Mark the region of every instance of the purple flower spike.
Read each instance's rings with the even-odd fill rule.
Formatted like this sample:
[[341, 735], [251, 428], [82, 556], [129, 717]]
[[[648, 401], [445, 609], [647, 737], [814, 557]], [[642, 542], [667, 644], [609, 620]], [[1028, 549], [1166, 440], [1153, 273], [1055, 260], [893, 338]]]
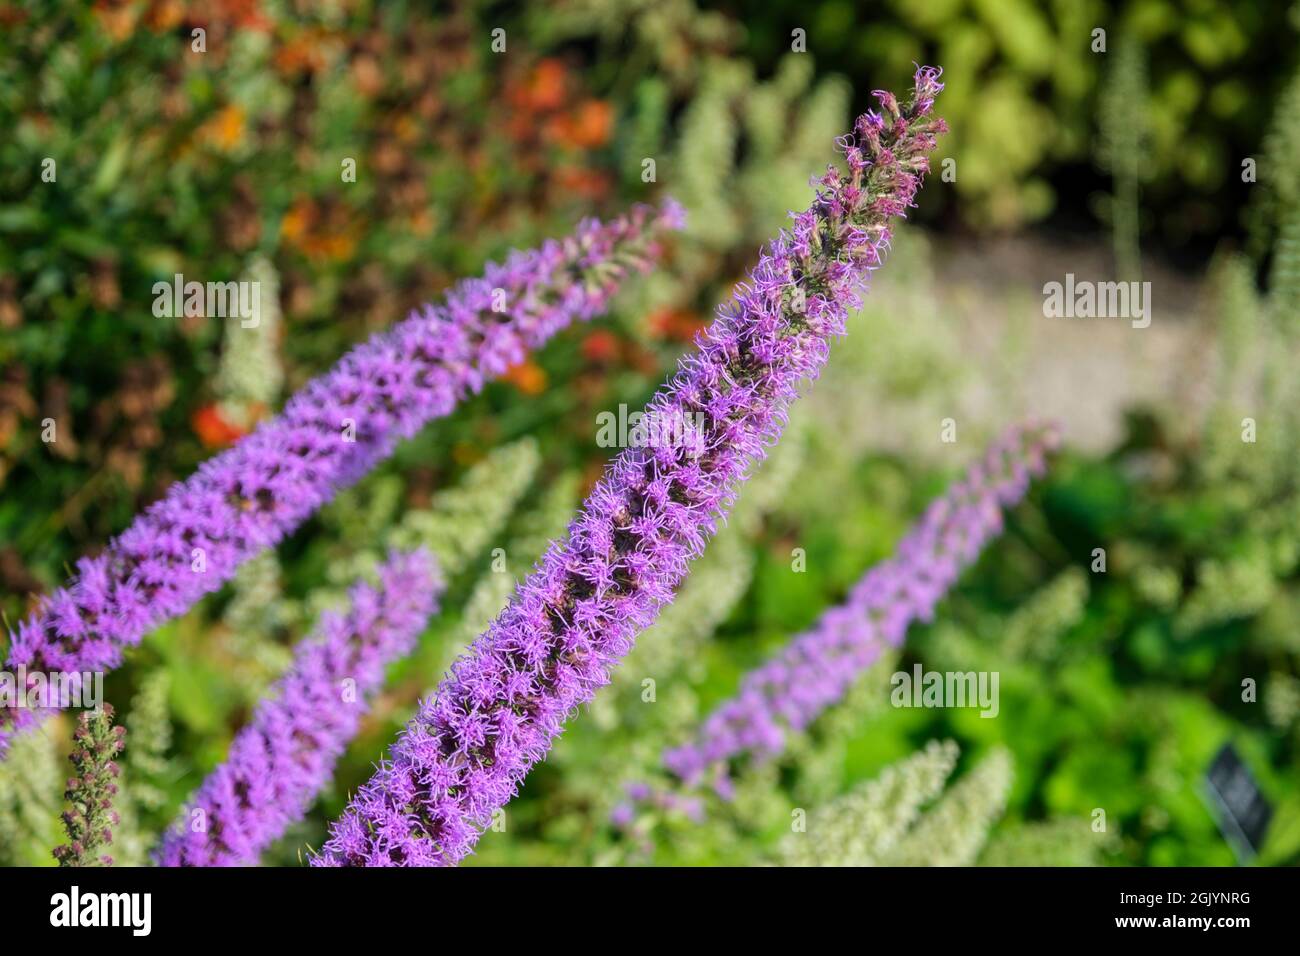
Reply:
[[1002, 510], [1017, 503], [1028, 490], [1030, 478], [1043, 473], [1046, 455], [1060, 444], [1056, 426], [1032, 423], [1009, 430], [940, 498], [931, 503], [920, 520], [899, 543], [894, 557], [872, 567], [854, 588], [845, 602], [827, 612], [812, 629], [793, 639], [781, 653], [746, 676], [736, 697], [720, 706], [704, 723], [692, 743], [666, 752], [663, 766], [687, 786], [709, 784], [725, 800], [732, 796], [732, 771], [748, 762], [759, 763], [783, 753], [788, 733], [801, 731], [830, 706], [842, 699], [862, 672], [873, 664], [887, 645], [899, 645], [912, 622], [932, 620], [936, 605], [1002, 527]]
[[362, 583], [352, 587], [348, 613], [322, 615], [318, 639], [309, 639], [296, 650], [293, 665], [234, 739], [227, 760], [205, 779], [181, 819], [164, 837], [153, 858], [161, 866], [232, 866], [256, 864], [261, 853], [303, 816], [332, 775], [337, 761], [355, 735], [373, 695], [382, 685], [387, 665], [410, 652], [436, 606], [443, 584], [432, 558], [422, 551], [393, 554], [379, 569], [378, 589]]
[[[353, 349], [332, 369], [291, 398], [283, 412], [172, 488], [95, 557], [80, 559], [72, 582], [50, 595], [13, 635], [7, 668], [81, 673], [110, 670], [149, 631], [191, 609], [205, 594], [218, 590], [244, 561], [283, 539], [343, 487], [354, 482], [428, 422], [449, 413], [461, 401], [575, 320], [587, 320], [604, 311], [624, 278], [634, 269], [645, 269], [658, 254], [657, 236], [682, 224], [682, 209], [670, 201], [659, 211], [642, 205], [610, 223], [585, 220], [573, 235], [487, 266], [483, 277], [461, 282], [447, 293], [443, 304], [426, 306], [401, 323]], [[0, 710], [0, 758], [14, 729], [36, 724], [46, 711]]]
[[945, 125], [916, 103], [931, 100], [941, 85], [923, 70], [916, 76], [916, 91], [897, 119], [881, 125], [869, 157], [851, 137], [840, 144], [850, 160], [848, 176], [832, 167], [820, 181], [816, 201], [767, 247], [747, 282], [742, 284], [646, 411], [650, 420], [703, 422], [690, 444], [629, 447], [613, 461], [570, 527], [567, 541], [554, 543], [490, 629], [472, 645], [390, 749], [390, 754], [352, 801], [312, 865], [452, 865], [462, 860], [580, 704], [589, 700], [678, 587], [765, 447], [777, 441], [800, 382], [815, 377], [889, 242], [889, 216], [912, 204], [928, 152]]

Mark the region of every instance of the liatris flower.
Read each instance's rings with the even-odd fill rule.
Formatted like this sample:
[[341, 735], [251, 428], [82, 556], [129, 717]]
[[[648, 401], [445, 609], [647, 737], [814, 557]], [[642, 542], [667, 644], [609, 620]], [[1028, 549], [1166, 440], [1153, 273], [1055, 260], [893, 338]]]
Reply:
[[[670, 202], [659, 213], [645, 206], [608, 223], [586, 220], [574, 235], [486, 267], [484, 277], [457, 284], [439, 306], [429, 306], [349, 352], [337, 366], [291, 398], [279, 418], [266, 422], [228, 451], [206, 462], [193, 477], [175, 486], [97, 556], [80, 560], [73, 582], [49, 596], [13, 636], [8, 667], [75, 673], [102, 671], [117, 666], [124, 650], [162, 622], [181, 614], [232, 577], [241, 563], [282, 539], [341, 488], [353, 482], [429, 421], [442, 415], [571, 322], [600, 314], [629, 270], [645, 267], [657, 253], [656, 235], [680, 224], [680, 209]], [[13, 727], [34, 723], [41, 712], [25, 709], [0, 711], [0, 756]]]
[[788, 732], [805, 729], [819, 715], [846, 694], [858, 676], [876, 660], [887, 645], [899, 646], [911, 622], [932, 619], [935, 607], [966, 566], [974, 562], [984, 545], [1002, 529], [1002, 508], [1013, 505], [1026, 493], [1030, 477], [1043, 472], [1045, 455], [1059, 440], [1055, 426], [1032, 425], [1010, 430], [940, 498], [931, 503], [921, 520], [898, 545], [896, 556], [871, 568], [842, 604], [828, 611], [811, 630], [795, 638], [779, 655], [747, 675], [737, 696], [721, 706], [706, 720], [692, 743], [666, 752], [663, 765], [688, 786], [708, 782], [726, 799], [732, 794], [732, 771], [747, 760], [763, 761], [784, 751]]
[[698, 351], [682, 359], [676, 374], [646, 408], [650, 420], [700, 423], [687, 442], [632, 446], [620, 454], [594, 488], [562, 543], [554, 543], [499, 617], [459, 661], [389, 751], [390, 757], [355, 797], [313, 865], [450, 865], [461, 860], [561, 730], [568, 714], [592, 697], [684, 579], [690, 561], [701, 553], [752, 466], [779, 436], [800, 381], [815, 377], [888, 244], [890, 219], [911, 206], [943, 121], [929, 115], [934, 95], [941, 89], [938, 70], [922, 67], [915, 76], [915, 93], [904, 109], [883, 93], [884, 113], [868, 112], [840, 143], [848, 164], [847, 177], [832, 167], [820, 181], [816, 202], [766, 249], [752, 275], [698, 341]]
[[74, 736], [74, 746], [69, 758], [77, 774], [68, 780], [65, 795], [72, 807], [62, 815], [69, 842], [54, 849], [53, 855], [63, 867], [112, 866], [112, 857], [98, 854], [113, 840], [112, 828], [120, 821], [112, 805], [118, 790], [117, 779], [121, 771], [114, 759], [123, 749], [124, 728], [112, 725], [113, 707], [105, 704], [100, 710], [81, 713]]
[[379, 569], [378, 589], [361, 582], [351, 589], [348, 614], [326, 613], [321, 619], [319, 640], [309, 639], [296, 650], [294, 662], [234, 740], [227, 760], [204, 781], [181, 820], [164, 837], [154, 857], [163, 866], [249, 865], [304, 814], [332, 774], [335, 764], [355, 734], [372, 696], [382, 685], [386, 666], [410, 651], [436, 605], [443, 584], [433, 560], [423, 551], [393, 554]]

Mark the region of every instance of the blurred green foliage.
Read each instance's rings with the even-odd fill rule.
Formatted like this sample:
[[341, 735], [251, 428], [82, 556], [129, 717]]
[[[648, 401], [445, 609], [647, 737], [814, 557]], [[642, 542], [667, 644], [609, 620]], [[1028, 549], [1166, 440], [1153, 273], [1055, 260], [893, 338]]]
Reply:
[[[742, 10], [733, 0], [715, 0], [707, 5], [742, 18], [748, 39], [743, 49], [761, 64], [770, 64], [791, 47], [791, 30], [805, 29], [808, 49], [821, 65], [851, 77], [858, 91], [856, 107], [866, 107], [866, 90], [906, 71], [913, 62], [939, 63], [946, 69], [945, 114], [954, 131], [942, 150], [957, 160], [954, 212], [970, 227], [981, 230], [1017, 227], [1059, 212], [1075, 223], [1087, 217], [1100, 184], [1090, 166], [1109, 61], [1127, 36], [1144, 47], [1151, 77], [1150, 149], [1141, 201], [1151, 212], [1154, 237], [1176, 246], [1239, 228], [1238, 212], [1249, 190], [1240, 180], [1242, 158], [1258, 155], [1263, 132], [1287, 78], [1297, 65], [1296, 35], [1300, 19], [1294, 4], [1277, 0], [1009, 0], [887, 0], [869, 5], [837, 0], [812, 5], [781, 0]], [[1106, 52], [1093, 52], [1093, 30], [1106, 30]]]

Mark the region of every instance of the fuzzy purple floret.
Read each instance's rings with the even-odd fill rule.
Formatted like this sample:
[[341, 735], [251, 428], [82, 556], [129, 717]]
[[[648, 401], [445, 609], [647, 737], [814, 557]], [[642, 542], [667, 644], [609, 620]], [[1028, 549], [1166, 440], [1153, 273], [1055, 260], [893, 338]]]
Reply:
[[840, 140], [849, 175], [832, 168], [819, 182], [815, 204], [765, 249], [748, 282], [743, 282], [666, 386], [652, 400], [646, 412], [661, 421], [703, 421], [703, 433], [687, 443], [628, 448], [615, 459], [588, 498], [564, 541], [552, 545], [501, 615], [459, 661], [391, 748], [390, 754], [334, 826], [314, 865], [454, 865], [468, 854], [495, 812], [515, 794], [528, 770], [545, 755], [570, 713], [592, 697], [684, 579], [690, 560], [699, 555], [753, 465], [779, 436], [799, 384], [815, 376], [889, 243], [888, 221], [911, 206], [943, 122], [929, 114], [930, 101], [941, 88], [936, 69], [922, 68], [915, 76], [916, 93], [907, 107], [863, 115], [853, 134]]
[[[783, 753], [789, 733], [801, 731], [833, 704], [842, 699], [859, 676], [877, 660], [886, 646], [899, 646], [912, 622], [932, 620], [937, 604], [988, 543], [1002, 531], [1002, 510], [1016, 504], [1028, 490], [1030, 479], [1043, 473], [1046, 455], [1060, 442], [1055, 426], [1034, 423], [1009, 430], [943, 496], [935, 500], [899, 544], [893, 557], [872, 567], [853, 589], [846, 601], [827, 612], [812, 629], [793, 639], [782, 652], [744, 677], [739, 693], [710, 714], [692, 743], [666, 752], [663, 766], [687, 786], [709, 784], [725, 799], [732, 795], [732, 771], [748, 763], [760, 763]], [[630, 815], [624, 804], [619, 809], [620, 819]]]
[[[589, 319], [605, 310], [624, 277], [635, 269], [644, 270], [658, 254], [657, 236], [682, 224], [682, 209], [670, 200], [660, 211], [642, 205], [612, 222], [584, 221], [572, 235], [487, 266], [483, 277], [456, 284], [441, 304], [428, 306], [349, 352], [337, 365], [291, 398], [281, 414], [211, 460], [152, 505], [98, 556], [81, 559], [71, 583], [48, 596], [11, 637], [8, 669], [74, 673], [104, 671], [119, 665], [123, 652], [159, 625], [190, 610], [201, 597], [220, 588], [245, 560], [276, 544], [339, 491], [363, 475], [429, 421], [447, 414], [460, 402], [572, 322]], [[0, 758], [6, 750], [10, 732], [39, 721], [44, 711], [7, 709], [0, 713]]]
[[[433, 559], [423, 551], [394, 554], [378, 569], [378, 588], [360, 582], [351, 589], [347, 614], [323, 614], [317, 635], [297, 647], [292, 665], [234, 739], [227, 759], [206, 778], [173, 828], [164, 837], [153, 857], [160, 866], [235, 866], [256, 864], [261, 853], [303, 816], [333, 775], [335, 764], [353, 738], [373, 696], [382, 686], [387, 665], [409, 653], [437, 605], [443, 584]], [[193, 828], [194, 810], [202, 810], [203, 830]]]

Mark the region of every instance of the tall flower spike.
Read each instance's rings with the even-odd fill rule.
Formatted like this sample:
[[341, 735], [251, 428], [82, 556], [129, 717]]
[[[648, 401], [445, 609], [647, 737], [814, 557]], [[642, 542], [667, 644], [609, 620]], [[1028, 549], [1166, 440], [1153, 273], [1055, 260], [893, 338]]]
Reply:
[[929, 103], [940, 87], [937, 70], [918, 70], [915, 92], [897, 120], [879, 123], [880, 153], [870, 158], [854, 136], [841, 142], [849, 174], [832, 167], [819, 182], [816, 200], [763, 253], [755, 268], [663, 389], [648, 403], [648, 420], [700, 423], [688, 442], [627, 448], [613, 461], [584, 504], [564, 541], [553, 543], [506, 609], [460, 660], [390, 749], [390, 754], [334, 826], [314, 865], [450, 865], [462, 860], [535, 763], [543, 758], [568, 715], [592, 696], [673, 594], [714, 531], [754, 463], [778, 439], [799, 383], [815, 376], [888, 245], [890, 218], [911, 204], [942, 121], [929, 114]]
[[812, 629], [793, 639], [781, 653], [745, 676], [738, 694], [715, 710], [703, 724], [693, 742], [665, 753], [663, 765], [686, 785], [709, 784], [725, 799], [732, 794], [734, 768], [774, 758], [784, 751], [788, 733], [800, 731], [846, 694], [859, 675], [875, 662], [887, 645], [899, 646], [912, 622], [931, 619], [938, 603], [986, 544], [1002, 530], [1002, 512], [1025, 495], [1031, 478], [1044, 472], [1046, 455], [1060, 444], [1055, 425], [1031, 423], [1008, 430], [944, 495], [931, 503], [920, 520], [899, 543], [894, 557], [870, 568], [844, 603], [828, 611]]
[[[681, 209], [669, 201], [659, 212], [643, 205], [608, 223], [585, 220], [572, 235], [487, 266], [483, 277], [458, 283], [441, 304], [428, 306], [351, 351], [333, 368], [290, 399], [283, 412], [168, 491], [97, 557], [81, 559], [72, 582], [52, 594], [13, 634], [8, 669], [23, 665], [30, 671], [93, 672], [115, 668], [123, 652], [160, 624], [189, 610], [204, 595], [221, 587], [244, 561], [280, 541], [340, 489], [358, 479], [428, 422], [449, 413], [455, 405], [570, 323], [600, 314], [631, 270], [645, 268], [658, 253], [657, 236], [681, 224]], [[0, 712], [0, 757], [14, 728], [34, 724], [44, 712], [11, 709]]]
[[293, 664], [233, 741], [227, 760], [209, 775], [153, 856], [161, 866], [231, 866], [256, 864], [261, 853], [303, 816], [332, 775], [336, 763], [356, 733], [373, 694], [381, 687], [387, 665], [410, 652], [436, 606], [443, 585], [434, 561], [425, 552], [394, 553], [379, 569], [378, 589], [360, 582], [351, 589], [347, 615], [326, 613], [321, 620], [318, 639], [309, 639], [297, 648]]
[[62, 867], [112, 866], [113, 858], [100, 852], [113, 842], [113, 829], [120, 821], [114, 807], [120, 769], [115, 759], [124, 747], [125, 728], [113, 724], [113, 708], [105, 703], [99, 710], [83, 712], [78, 719], [70, 761], [76, 773], [68, 780], [65, 796], [71, 807], [62, 816], [69, 842], [54, 849], [53, 855]]

